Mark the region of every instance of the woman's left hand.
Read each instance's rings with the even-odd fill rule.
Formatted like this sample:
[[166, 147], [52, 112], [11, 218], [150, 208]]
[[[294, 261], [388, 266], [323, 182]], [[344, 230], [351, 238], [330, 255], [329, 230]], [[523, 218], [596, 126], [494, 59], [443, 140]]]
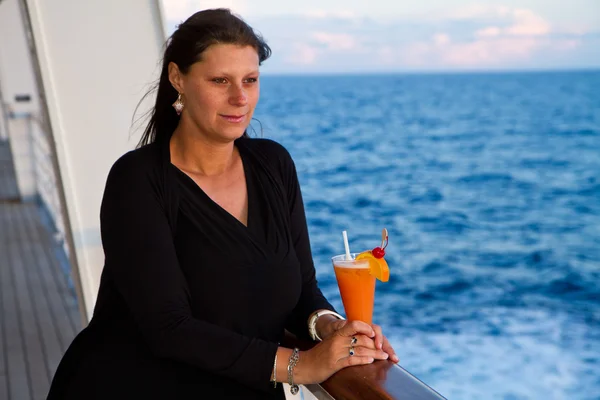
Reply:
[[[394, 350], [386, 337], [382, 334], [382, 328], [378, 325], [372, 324], [373, 331], [375, 332], [375, 336], [371, 338], [374, 341], [376, 349], [382, 350], [389, 355], [389, 360], [395, 363], [399, 363], [399, 358], [396, 354]], [[341, 320], [336, 318], [332, 318], [329, 323], [327, 331], [329, 332], [328, 336], [332, 334], [340, 329], [346, 325], [349, 321], [345, 320]]]

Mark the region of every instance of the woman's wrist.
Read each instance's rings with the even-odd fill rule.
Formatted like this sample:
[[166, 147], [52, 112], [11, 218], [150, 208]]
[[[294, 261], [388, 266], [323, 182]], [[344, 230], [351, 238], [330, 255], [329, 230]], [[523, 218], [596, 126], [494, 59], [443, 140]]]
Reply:
[[322, 340], [330, 336], [336, 330], [335, 325], [336, 321], [342, 321], [333, 315], [322, 315], [317, 319], [315, 328], [318, 335]]
[[316, 382], [311, 382], [310, 377], [306, 374], [310, 374], [310, 368], [307, 368], [307, 363], [306, 365], [307, 359], [307, 351], [299, 351], [299, 358], [293, 370], [293, 380], [295, 384], [308, 384]]
[[[276, 355], [277, 356], [276, 369], [276, 382], [283, 383], [288, 383], [288, 367], [290, 359], [293, 353], [293, 349], [282, 347], [278, 347]], [[306, 359], [307, 351], [299, 351], [299, 359], [293, 370], [293, 379], [294, 383], [299, 384], [309, 383], [309, 377], [305, 374], [310, 372], [310, 368], [306, 368]], [[271, 371], [271, 383], [273, 376], [273, 371]]]
[[[288, 382], [288, 373], [287, 369], [288, 367], [289, 359], [293, 352], [293, 350], [288, 348], [282, 347], [278, 347], [277, 353], [276, 374], [276, 382]], [[273, 378], [273, 372], [270, 377]]]

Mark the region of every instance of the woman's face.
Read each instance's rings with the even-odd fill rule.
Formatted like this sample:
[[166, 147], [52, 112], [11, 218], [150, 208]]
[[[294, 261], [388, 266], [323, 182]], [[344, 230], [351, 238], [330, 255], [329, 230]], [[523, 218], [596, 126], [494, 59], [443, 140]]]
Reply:
[[228, 44], [217, 44], [209, 47], [202, 53], [201, 61], [194, 63], [185, 75], [181, 74], [173, 62], [169, 67], [169, 74], [172, 85], [183, 95], [184, 107], [181, 116], [180, 126], [192, 127], [207, 139], [224, 142], [229, 142], [238, 138], [243, 134], [250, 122], [259, 97], [259, 59], [257, 51], [252, 46], [243, 46]]

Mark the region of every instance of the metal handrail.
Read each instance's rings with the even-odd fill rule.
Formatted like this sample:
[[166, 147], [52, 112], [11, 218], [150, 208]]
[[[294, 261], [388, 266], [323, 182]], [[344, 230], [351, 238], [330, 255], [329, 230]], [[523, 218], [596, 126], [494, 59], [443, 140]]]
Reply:
[[[342, 369], [319, 385], [306, 385], [307, 389], [314, 393], [326, 392], [330, 397], [336, 400], [446, 400], [443, 396], [411, 374], [404, 368], [390, 361], [381, 360], [368, 365], [355, 366]], [[308, 350], [317, 344], [301, 340], [287, 332], [282, 345], [289, 347], [297, 347], [303, 350]]]

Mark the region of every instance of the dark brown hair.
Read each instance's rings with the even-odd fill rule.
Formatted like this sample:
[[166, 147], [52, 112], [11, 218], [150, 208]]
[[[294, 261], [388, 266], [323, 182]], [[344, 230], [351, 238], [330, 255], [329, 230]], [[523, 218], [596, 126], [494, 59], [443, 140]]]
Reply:
[[[195, 13], [179, 26], [167, 41], [162, 63], [162, 68], [159, 80], [149, 92], [145, 94], [144, 98], [155, 91], [157, 92], [155, 106], [149, 111], [150, 119], [139, 142], [138, 147], [154, 142], [163, 137], [170, 138], [180, 119], [171, 105], [177, 98], [178, 94], [169, 81], [168, 66], [170, 62], [174, 62], [183, 74], [187, 73], [191, 65], [201, 60], [202, 53], [210, 46], [216, 44], [233, 44], [245, 46], [251, 46], [257, 50], [260, 64], [271, 56], [271, 50], [260, 34], [256, 33], [247, 23], [227, 9], [210, 9]], [[248, 136], [246, 131], [243, 136]]]

